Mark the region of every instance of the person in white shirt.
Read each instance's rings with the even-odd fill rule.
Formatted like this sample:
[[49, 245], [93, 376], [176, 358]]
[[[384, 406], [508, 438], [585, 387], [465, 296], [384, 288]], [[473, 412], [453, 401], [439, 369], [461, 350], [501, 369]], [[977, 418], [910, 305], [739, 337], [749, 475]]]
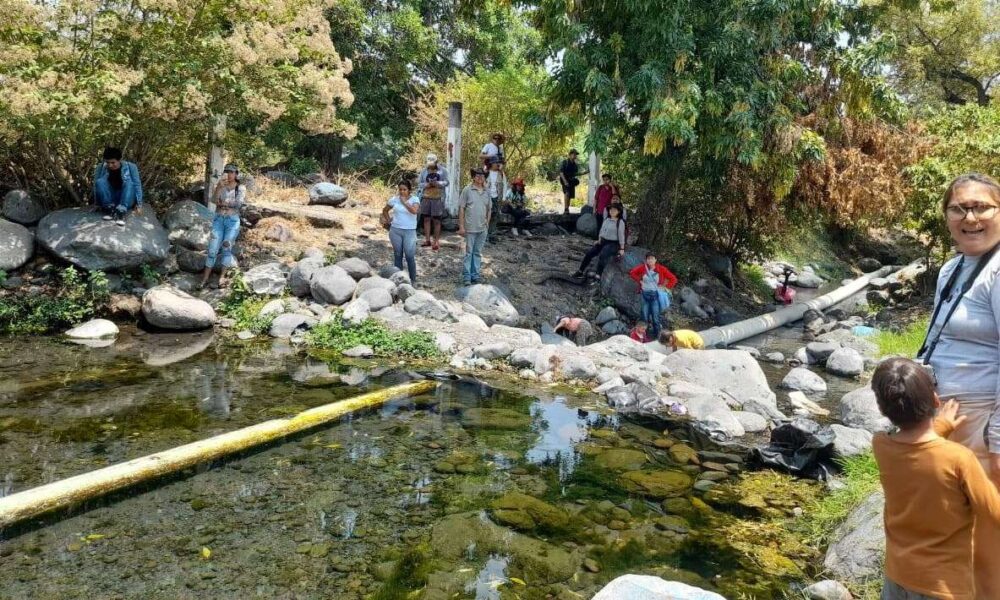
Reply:
[[486, 167], [489, 168], [489, 161], [492, 159], [504, 160], [503, 145], [505, 141], [505, 136], [501, 133], [497, 132], [491, 135], [491, 141], [484, 145], [481, 151], [481, 159]]
[[505, 164], [498, 158], [490, 158], [489, 170], [487, 180], [487, 189], [489, 193], [491, 201], [491, 216], [490, 225], [487, 238], [490, 243], [494, 243], [500, 211], [500, 200], [504, 197], [507, 186], [507, 180], [503, 169]]

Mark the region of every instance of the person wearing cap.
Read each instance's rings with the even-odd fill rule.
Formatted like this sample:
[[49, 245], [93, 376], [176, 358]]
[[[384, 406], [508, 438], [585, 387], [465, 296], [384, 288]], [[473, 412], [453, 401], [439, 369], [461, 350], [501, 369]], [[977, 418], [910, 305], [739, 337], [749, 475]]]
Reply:
[[492, 157], [490, 161], [487, 177], [487, 186], [491, 201], [490, 225], [489, 227], [488, 238], [491, 243], [495, 241], [496, 231], [499, 222], [500, 206], [500, 200], [504, 197], [507, 186], [506, 176], [503, 169], [505, 165], [500, 157]]
[[575, 191], [579, 181], [578, 176], [581, 174], [577, 160], [579, 154], [576, 149], [571, 149], [567, 158], [561, 163], [559, 171], [559, 179], [562, 189], [564, 197], [564, 214], [569, 214], [571, 201], [575, 198]]
[[[444, 201], [444, 192], [449, 183], [447, 172], [439, 166], [437, 156], [432, 153], [427, 155], [426, 166], [422, 171], [418, 179], [418, 194], [420, 198], [420, 215], [423, 219], [423, 226], [425, 239], [421, 247], [433, 247], [433, 250], [439, 250], [442, 222], [445, 210]], [[433, 227], [433, 239], [431, 234]]]
[[526, 203], [525, 184], [523, 178], [518, 177], [511, 184], [506, 194], [503, 208], [503, 212], [511, 215], [514, 220], [512, 231], [514, 236], [519, 235], [519, 231], [528, 237], [532, 236], [526, 225], [527, 219], [531, 212], [526, 209]]
[[482, 250], [488, 234], [491, 206], [490, 195], [486, 185], [486, 173], [482, 168], [471, 169], [472, 182], [463, 189], [459, 198], [458, 233], [465, 238], [465, 253], [462, 277], [463, 285], [478, 283], [482, 280], [481, 272]]
[[198, 288], [202, 288], [207, 284], [221, 253], [221, 270], [218, 287], [224, 287], [226, 283], [226, 271], [237, 266], [233, 249], [240, 230], [240, 212], [244, 204], [246, 190], [238, 178], [239, 170], [235, 164], [227, 164], [224, 168], [222, 177], [215, 187], [211, 197], [215, 207], [215, 215], [212, 222], [211, 235], [206, 255], [205, 266]]
[[491, 141], [483, 146], [480, 157], [485, 167], [489, 168], [491, 159], [495, 159], [504, 160], [503, 145], [505, 141], [505, 137], [501, 132], [492, 133]]
[[142, 186], [138, 167], [132, 162], [122, 160], [123, 155], [120, 149], [112, 147], [106, 147], [103, 154], [103, 160], [95, 167], [92, 195], [96, 209], [104, 213], [103, 219], [107, 221], [114, 220], [117, 225], [124, 226], [128, 211], [134, 207], [137, 213], [141, 213], [143, 194]]

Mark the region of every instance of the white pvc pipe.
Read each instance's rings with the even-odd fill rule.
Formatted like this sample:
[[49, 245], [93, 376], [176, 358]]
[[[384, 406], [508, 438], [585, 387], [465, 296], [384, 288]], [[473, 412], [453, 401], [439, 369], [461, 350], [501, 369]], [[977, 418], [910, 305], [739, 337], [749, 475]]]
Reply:
[[866, 288], [872, 279], [888, 276], [903, 269], [922, 264], [923, 258], [904, 267], [889, 266], [862, 276], [843, 286], [824, 295], [802, 303], [796, 303], [769, 313], [727, 325], [714, 327], [700, 332], [706, 347], [726, 346], [796, 321], [801, 320], [805, 312], [811, 309], [821, 311], [842, 301]]

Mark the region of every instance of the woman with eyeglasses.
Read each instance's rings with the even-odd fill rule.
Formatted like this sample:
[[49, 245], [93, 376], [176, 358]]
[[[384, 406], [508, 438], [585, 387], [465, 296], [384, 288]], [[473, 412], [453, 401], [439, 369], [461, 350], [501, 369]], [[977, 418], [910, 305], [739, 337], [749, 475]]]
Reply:
[[[995, 484], [1000, 488], [1000, 281], [1000, 183], [990, 177], [979, 174], [966, 174], [955, 179], [944, 194], [942, 207], [949, 231], [959, 254], [944, 265], [938, 278], [934, 309], [926, 338], [917, 358], [933, 370], [939, 395], [943, 400], [956, 399], [960, 406], [959, 416], [966, 417], [949, 439], [967, 447], [975, 453]], [[974, 559], [977, 599], [1000, 599], [1000, 528], [990, 523], [976, 523], [974, 534]]]

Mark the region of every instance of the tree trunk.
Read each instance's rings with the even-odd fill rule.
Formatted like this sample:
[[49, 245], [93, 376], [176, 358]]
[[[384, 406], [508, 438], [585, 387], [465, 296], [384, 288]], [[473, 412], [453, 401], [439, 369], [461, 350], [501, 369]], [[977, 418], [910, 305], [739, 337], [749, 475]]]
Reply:
[[636, 208], [634, 219], [630, 218], [633, 228], [637, 231], [640, 241], [646, 248], [653, 249], [659, 247], [667, 240], [669, 232], [669, 216], [676, 196], [676, 192], [680, 179], [683, 162], [687, 151], [686, 147], [670, 147], [656, 160], [645, 189]]
[[311, 154], [320, 162], [321, 168], [326, 175], [331, 176], [340, 171], [342, 156], [345, 142], [343, 137], [333, 134], [324, 134], [313, 138], [310, 145], [312, 150]]

